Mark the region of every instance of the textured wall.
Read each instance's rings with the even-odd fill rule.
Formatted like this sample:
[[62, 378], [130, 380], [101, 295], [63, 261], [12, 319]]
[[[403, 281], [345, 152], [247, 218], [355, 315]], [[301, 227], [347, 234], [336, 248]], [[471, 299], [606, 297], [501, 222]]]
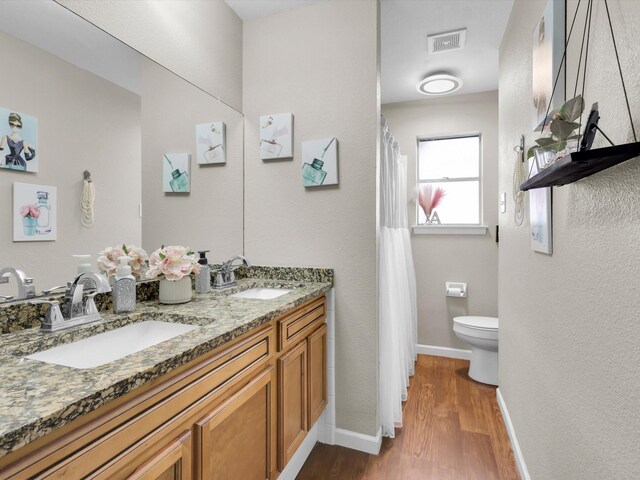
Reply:
[[238, 110], [242, 110], [242, 21], [223, 0], [165, 0], [161, 1], [147, 0], [55, 0], [150, 58], [211, 93]]
[[[500, 215], [501, 235], [499, 278], [500, 352], [500, 388], [504, 396], [531, 476], [536, 480], [635, 479], [640, 475], [640, 338], [638, 280], [640, 276], [640, 160], [635, 159], [590, 178], [553, 190], [554, 256], [548, 256], [530, 250], [528, 219], [522, 227], [514, 226], [512, 201], [506, 214]], [[531, 33], [547, 1], [516, 1], [500, 51], [500, 191], [510, 191], [514, 164], [513, 147], [523, 132], [530, 146], [535, 138], [531, 130]], [[602, 117], [600, 125], [617, 144], [630, 140], [630, 129], [618, 80], [603, 2], [594, 2], [592, 41], [585, 95], [588, 106], [598, 100]], [[640, 118], [640, 86], [636, 67], [640, 53], [640, 2], [611, 0], [610, 5], [634, 116]], [[581, 30], [570, 46], [567, 82], [572, 97]], [[567, 18], [570, 23], [577, 2], [569, 1]]]
[[[39, 49], [4, 34], [0, 34], [0, 65], [11, 65], [11, 72], [17, 72], [12, 79], [5, 69], [6, 87], [0, 89], [0, 106], [36, 116], [39, 122], [38, 143], [39, 173], [22, 173], [5, 170], [0, 171], [0, 268], [14, 265], [33, 277], [37, 291], [64, 284], [76, 275], [76, 263], [71, 254], [92, 254], [95, 261], [98, 252], [107, 246], [128, 242], [141, 245], [141, 223], [138, 211], [141, 192], [140, 159], [141, 149], [140, 126], [140, 97], [128, 91]], [[14, 182], [57, 186], [57, 242], [13, 242], [12, 195]], [[91, 171], [96, 187], [95, 226], [89, 229], [82, 227], [79, 206], [82, 193], [84, 169]], [[15, 295], [17, 291], [12, 279], [11, 284], [1, 286], [0, 295]], [[3, 133], [8, 119], [2, 117]]]
[[[143, 217], [142, 235], [144, 247], [149, 253], [164, 244], [185, 244], [196, 250], [210, 250], [208, 257], [211, 262], [221, 262], [243, 252], [243, 119], [242, 115], [153, 62], [144, 59], [142, 73], [142, 183]], [[223, 165], [197, 165], [196, 160], [195, 124], [224, 120], [226, 127], [226, 144], [227, 162]], [[191, 194], [162, 193], [163, 153], [182, 153], [191, 153]]]
[[[372, 435], [377, 432], [377, 355], [376, 238], [376, 165], [379, 104], [377, 100], [377, 2], [365, 0], [323, 2], [277, 15], [247, 21], [244, 25], [244, 68], [246, 228], [246, 256], [256, 264], [321, 266], [335, 268], [336, 304], [336, 421], [338, 427]], [[301, 141], [338, 137], [340, 185], [304, 190], [301, 177]], [[294, 113], [294, 160], [262, 162], [259, 157], [259, 115], [284, 112]]]
[[[409, 219], [415, 225], [417, 160], [417, 138], [481, 133], [482, 139], [482, 222], [490, 227], [486, 236], [434, 235], [412, 235], [412, 246], [416, 270], [418, 297], [418, 342], [422, 344], [458, 348], [470, 348], [467, 344], [458, 339], [453, 332], [452, 318], [459, 315], [481, 315], [496, 316], [498, 311], [498, 247], [495, 241], [498, 195], [497, 188], [498, 166], [497, 150], [498, 134], [498, 92], [475, 94], [382, 105], [382, 113], [388, 119], [391, 130], [399, 143], [401, 150], [408, 158]], [[466, 299], [445, 297], [445, 281], [460, 281], [468, 283], [469, 293]]]

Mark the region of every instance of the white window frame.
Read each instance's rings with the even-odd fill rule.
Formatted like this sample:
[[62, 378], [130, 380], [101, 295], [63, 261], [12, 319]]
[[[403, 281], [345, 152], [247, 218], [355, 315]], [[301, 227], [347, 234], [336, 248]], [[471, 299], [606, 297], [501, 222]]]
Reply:
[[[421, 137], [417, 137], [416, 146], [416, 184], [419, 191], [421, 185], [426, 184], [471, 181], [478, 181], [478, 201], [478, 215], [479, 223], [470, 224], [418, 225], [420, 205], [416, 202], [414, 233], [423, 234], [452, 234], [483, 235], [487, 233], [488, 227], [482, 224], [483, 218], [483, 204], [482, 200], [483, 196], [483, 163], [482, 159], [483, 145], [483, 141], [482, 134], [478, 132], [472, 132], [433, 137], [434, 136]], [[478, 177], [472, 177], [448, 178], [450, 177], [420, 179], [420, 143], [426, 141], [432, 141], [467, 138], [478, 137]]]

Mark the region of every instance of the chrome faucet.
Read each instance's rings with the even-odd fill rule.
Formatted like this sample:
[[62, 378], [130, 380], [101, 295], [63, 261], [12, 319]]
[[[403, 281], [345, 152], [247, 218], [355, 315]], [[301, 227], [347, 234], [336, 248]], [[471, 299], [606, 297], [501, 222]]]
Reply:
[[0, 284], [8, 284], [10, 275], [15, 276], [18, 284], [18, 296], [14, 298], [17, 300], [31, 298], [35, 297], [35, 289], [32, 278], [27, 277], [23, 271], [12, 267], [7, 267], [0, 270]]
[[[251, 266], [249, 261], [245, 257], [238, 255], [225, 262], [223, 262], [219, 269], [215, 271], [215, 277], [213, 283], [213, 287], [216, 289], [220, 289], [230, 287], [236, 285], [235, 271], [242, 266], [247, 267]], [[238, 260], [242, 262], [239, 264], [233, 264]]]
[[[48, 332], [52, 332], [90, 323], [97, 321], [101, 319], [100, 315], [95, 304], [94, 297], [99, 293], [106, 293], [111, 292], [111, 288], [106, 277], [100, 274], [92, 272], [86, 272], [77, 276], [72, 283], [68, 284], [63, 303], [61, 308], [58, 301], [36, 300], [32, 303], [45, 303], [49, 304], [49, 308], [45, 316], [45, 320], [42, 324], [41, 330]], [[95, 291], [89, 294], [84, 298], [85, 287], [95, 289]]]

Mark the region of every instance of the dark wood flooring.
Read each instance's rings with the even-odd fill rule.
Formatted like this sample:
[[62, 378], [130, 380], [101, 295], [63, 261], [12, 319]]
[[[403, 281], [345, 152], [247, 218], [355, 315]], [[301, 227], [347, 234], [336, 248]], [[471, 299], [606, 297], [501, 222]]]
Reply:
[[468, 361], [419, 354], [415, 375], [411, 381], [408, 398], [404, 408], [404, 427], [396, 430], [396, 439], [383, 438], [380, 454], [375, 456], [342, 447], [317, 443], [298, 476], [297, 480], [324, 479], [380, 480], [384, 479], [421, 480], [515, 480], [519, 478], [509, 440], [495, 396], [495, 388], [471, 380], [468, 376]]

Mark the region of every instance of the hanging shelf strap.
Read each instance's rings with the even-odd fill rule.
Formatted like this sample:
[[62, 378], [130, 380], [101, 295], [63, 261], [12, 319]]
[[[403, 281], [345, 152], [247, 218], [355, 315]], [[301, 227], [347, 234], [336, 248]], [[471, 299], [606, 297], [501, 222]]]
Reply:
[[[591, 24], [593, 5], [593, 0], [587, 0], [587, 9], [581, 45], [580, 54], [574, 90], [574, 98], [577, 91], [578, 80], [582, 69], [582, 83], [581, 94], [584, 102], [584, 94], [591, 28]], [[627, 92], [624, 76], [622, 70], [614, 31], [608, 4], [608, 0], [604, 0], [607, 17], [615, 54], [616, 60], [621, 81], [631, 128], [634, 139], [634, 143], [638, 141]], [[548, 117], [562, 69], [563, 64], [566, 64], [567, 50], [573, 31], [582, 0], [578, 0], [578, 3], [572, 21], [569, 33], [566, 39], [564, 50], [556, 76], [541, 132], [544, 132]], [[583, 53], [584, 51], [584, 65], [582, 65]]]

